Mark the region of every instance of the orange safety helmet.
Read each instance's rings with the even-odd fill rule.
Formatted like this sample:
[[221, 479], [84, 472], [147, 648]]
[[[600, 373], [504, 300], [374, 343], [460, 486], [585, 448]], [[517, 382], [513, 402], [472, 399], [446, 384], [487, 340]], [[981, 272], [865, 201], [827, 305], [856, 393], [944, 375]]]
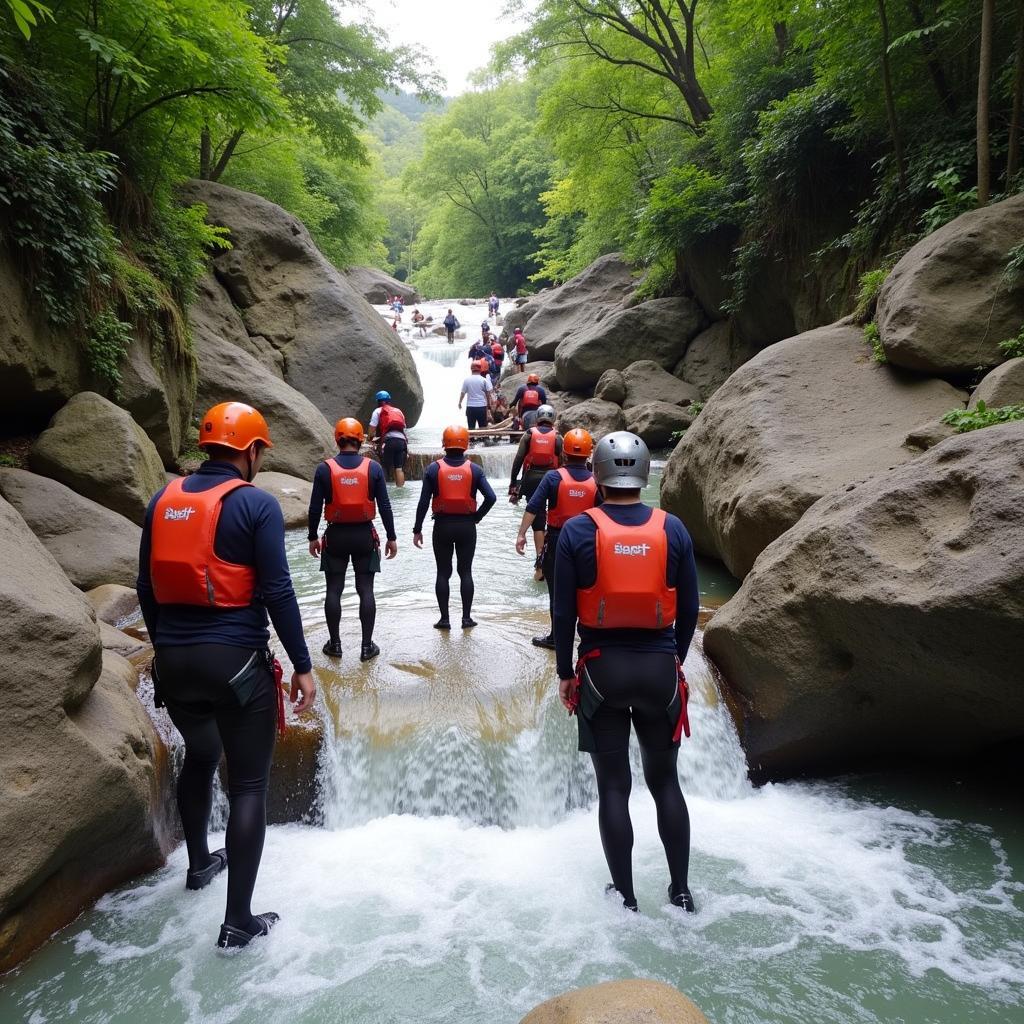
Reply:
[[361, 424], [357, 419], [350, 417], [345, 417], [336, 422], [334, 433], [335, 443], [338, 444], [344, 439], [355, 441], [361, 444], [365, 436], [363, 428]]
[[487, 373], [489, 369], [489, 364], [487, 360], [483, 358], [479, 358], [476, 363], [477, 367], [481, 374]]
[[533, 372], [528, 374], [527, 381], [528, 384], [540, 384], [540, 379], [539, 374]]
[[567, 432], [563, 437], [563, 453], [572, 456], [589, 457], [593, 452], [594, 445], [592, 435], [583, 428], [576, 428]]
[[442, 437], [442, 445], [444, 449], [457, 449], [465, 451], [469, 448], [469, 433], [467, 428], [459, 425], [453, 425], [445, 428]]
[[255, 441], [269, 448], [273, 447], [267, 423], [262, 414], [250, 405], [239, 402], [224, 402], [215, 406], [208, 411], [200, 423], [198, 443], [200, 447], [219, 446], [245, 452]]

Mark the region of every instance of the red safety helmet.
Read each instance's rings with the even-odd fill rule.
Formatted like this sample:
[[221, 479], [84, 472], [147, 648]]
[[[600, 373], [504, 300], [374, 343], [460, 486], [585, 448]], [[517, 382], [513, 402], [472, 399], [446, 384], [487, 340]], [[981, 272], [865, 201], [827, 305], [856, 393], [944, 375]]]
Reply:
[[445, 428], [442, 437], [442, 445], [444, 449], [457, 449], [465, 451], [469, 448], [469, 433], [467, 428], [459, 425], [453, 425]]
[[224, 402], [215, 406], [208, 411], [200, 423], [198, 446], [218, 446], [244, 452], [256, 441], [268, 448], [272, 447], [267, 422], [261, 413], [251, 406], [240, 402]]

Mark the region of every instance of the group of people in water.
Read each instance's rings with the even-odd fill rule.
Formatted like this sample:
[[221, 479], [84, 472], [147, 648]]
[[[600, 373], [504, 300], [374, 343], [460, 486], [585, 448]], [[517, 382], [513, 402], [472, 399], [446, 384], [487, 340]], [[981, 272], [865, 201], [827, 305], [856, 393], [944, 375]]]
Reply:
[[[185, 755], [176, 790], [188, 856], [186, 889], [202, 889], [227, 869], [227, 907], [216, 945], [233, 949], [269, 932], [279, 917], [273, 912], [252, 913], [251, 900], [264, 843], [268, 780], [276, 733], [284, 724], [283, 672], [270, 652], [269, 617], [294, 669], [288, 689], [297, 714], [313, 706], [318, 691], [285, 553], [283, 516], [275, 498], [252, 483], [272, 442], [269, 427], [259, 411], [238, 401], [212, 407], [199, 426], [199, 444], [209, 457], [193, 475], [173, 480], [152, 498], [144, 523], [137, 590], [154, 649], [154, 694], [184, 738]], [[639, 740], [645, 780], [657, 806], [659, 831], [669, 866], [668, 902], [691, 913], [696, 908], [688, 886], [689, 819], [676, 768], [681, 735], [689, 732], [683, 662], [696, 627], [699, 598], [691, 540], [679, 519], [640, 501], [650, 473], [650, 455], [642, 439], [623, 430], [594, 441], [585, 429], [557, 432], [555, 412], [533, 374], [515, 398], [519, 413], [532, 412], [516, 453], [508, 499], [528, 500], [513, 544], [522, 555], [533, 532], [534, 573], [548, 589], [550, 629], [532, 643], [555, 652], [559, 699], [578, 722], [579, 749], [592, 757], [599, 796], [598, 824], [611, 879], [606, 890], [637, 911], [632, 872], [629, 741], [632, 725]], [[344, 657], [340, 637], [341, 600], [350, 563], [359, 600], [362, 662], [376, 657], [374, 577], [382, 568], [382, 544], [374, 522], [379, 517], [384, 531], [383, 558], [395, 559], [399, 548], [386, 477], [403, 487], [408, 440], [405, 416], [382, 389], [368, 427], [376, 458], [361, 453], [368, 436], [359, 420], [345, 416], [335, 426], [336, 455], [315, 467], [308, 517], [309, 551], [325, 573], [327, 639], [322, 652], [333, 660]], [[423, 548], [425, 520], [430, 513], [439, 630], [451, 631], [450, 580], [458, 573], [462, 630], [475, 628], [473, 567], [478, 525], [497, 501], [483, 468], [467, 458], [477, 405], [467, 407], [468, 426], [450, 425], [442, 433], [443, 456], [426, 467], [413, 527], [413, 546]], [[207, 837], [213, 780], [222, 753], [226, 756], [230, 810], [224, 849], [210, 851]], [[476, 359], [472, 378], [488, 380]]]

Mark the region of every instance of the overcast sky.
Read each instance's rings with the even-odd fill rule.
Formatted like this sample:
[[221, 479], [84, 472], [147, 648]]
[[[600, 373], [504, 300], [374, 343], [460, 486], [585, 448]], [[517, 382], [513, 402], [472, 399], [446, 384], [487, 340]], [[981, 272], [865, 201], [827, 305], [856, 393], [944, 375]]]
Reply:
[[468, 73], [488, 63], [490, 48], [494, 43], [513, 35], [523, 25], [502, 19], [502, 10], [508, 0], [378, 0], [370, 6], [376, 21], [386, 32], [392, 42], [420, 47], [434, 58], [435, 66], [447, 80], [446, 95], [455, 95], [466, 91]]

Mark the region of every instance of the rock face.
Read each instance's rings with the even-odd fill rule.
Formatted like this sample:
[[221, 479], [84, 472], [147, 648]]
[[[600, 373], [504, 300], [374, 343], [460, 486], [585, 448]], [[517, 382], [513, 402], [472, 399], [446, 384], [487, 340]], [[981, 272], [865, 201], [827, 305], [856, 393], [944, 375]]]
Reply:
[[638, 360], [652, 360], [665, 369], [673, 369], [684, 353], [688, 343], [698, 332], [703, 324], [703, 314], [692, 299], [675, 297], [650, 300], [610, 314], [589, 328], [576, 331], [559, 345], [555, 358], [556, 369], [560, 385], [565, 388], [588, 388], [593, 386], [605, 370], [612, 368], [623, 369]]
[[264, 338], [283, 355], [284, 380], [303, 394], [332, 422], [346, 414], [366, 422], [375, 406], [373, 395], [380, 387], [388, 388], [412, 425], [419, 417], [423, 402], [422, 388], [410, 352], [345, 278], [317, 249], [304, 226], [281, 208], [257, 196], [214, 183], [194, 180], [181, 190], [190, 201], [206, 203], [210, 222], [229, 227], [233, 249], [215, 257], [214, 274], [240, 312], [247, 334]]
[[626, 398], [626, 384], [621, 371], [616, 369], [609, 369], [604, 372], [598, 380], [594, 390], [594, 397], [617, 404], [622, 405]]
[[670, 985], [650, 980], [630, 979], [607, 982], [569, 992], [551, 999], [537, 1007], [524, 1017], [519, 1024], [707, 1024], [707, 1019], [691, 1000]]
[[55, 480], [19, 469], [1, 468], [0, 473], [0, 494], [15, 508], [75, 586], [85, 590], [107, 584], [118, 584], [133, 588], [137, 575], [141, 528], [125, 517], [81, 496]]
[[53, 418], [30, 450], [29, 463], [33, 471], [60, 481], [78, 493], [124, 516], [138, 524], [142, 524], [149, 500], [165, 483], [164, 467], [153, 442], [127, 412], [96, 393], [84, 391], [74, 396]]
[[558, 287], [541, 293], [524, 306], [509, 312], [504, 321], [504, 328], [510, 336], [514, 327], [522, 326], [528, 340], [530, 359], [554, 359], [556, 350], [564, 340], [587, 333], [612, 314], [622, 309], [637, 285], [630, 268], [619, 254], [609, 254], [600, 258], [575, 277]]
[[756, 355], [758, 350], [757, 346], [742, 339], [729, 321], [723, 320], [715, 323], [699, 334], [690, 342], [685, 354], [674, 369], [674, 375], [696, 387], [703, 399], [709, 398], [728, 378], [737, 369]]
[[281, 506], [286, 528], [301, 526], [307, 524], [309, 503], [312, 489], [312, 477], [317, 465], [313, 464], [309, 469], [307, 480], [281, 473], [263, 471], [256, 475], [253, 482], [259, 487], [275, 496]]
[[683, 518], [700, 553], [721, 558], [736, 577], [744, 577], [763, 548], [791, 527], [822, 496], [915, 457], [902, 443], [911, 430], [963, 404], [967, 396], [943, 381], [925, 379], [871, 360], [859, 329], [837, 323], [773, 345], [742, 367], [715, 393], [669, 459], [662, 487], [663, 506]]
[[581, 428], [590, 432], [595, 441], [606, 434], [625, 429], [625, 417], [621, 407], [613, 403], [594, 398], [576, 403], [559, 412], [557, 426], [562, 433], [575, 428]]
[[974, 408], [982, 400], [991, 408], [1024, 403], [1024, 357], [1010, 359], [987, 374], [973, 393], [968, 408]]
[[1024, 281], [1008, 281], [1005, 272], [1010, 250], [1024, 238], [1024, 194], [966, 213], [921, 240], [903, 257], [888, 276], [879, 294], [876, 318], [887, 360], [894, 365], [938, 375], [968, 374], [978, 366], [992, 367], [1004, 360], [997, 343], [1018, 333], [1024, 318]]
[[661, 401], [655, 401], [628, 408], [625, 413], [626, 429], [640, 436], [649, 447], [664, 447], [670, 443], [674, 434], [689, 427], [693, 423], [694, 417], [685, 407]]
[[9, 668], [0, 681], [0, 833], [5, 837], [0, 852], [0, 971], [10, 968], [106, 889], [161, 863], [169, 841], [157, 810], [163, 749], [131, 686], [135, 671], [122, 658], [103, 654], [91, 608], [11, 506], [0, 499], [0, 634]]
[[210, 271], [198, 283], [196, 297], [188, 311], [189, 321], [194, 333], [201, 333], [204, 337], [216, 336], [242, 349], [283, 381], [284, 356], [265, 338], [258, 335], [249, 335], [239, 312], [232, 304], [227, 293], [220, 285]]
[[115, 584], [104, 584], [87, 591], [86, 597], [93, 609], [98, 622], [116, 626], [123, 620], [136, 616], [141, 612], [138, 597], [134, 588]]
[[283, 381], [265, 364], [229, 340], [231, 330], [229, 317], [227, 335], [219, 333], [216, 323], [225, 323], [226, 311], [220, 306], [221, 315], [204, 315], [208, 305], [204, 300], [191, 310], [194, 339], [200, 367], [195, 412], [200, 416], [210, 407], [222, 401], [234, 400], [245, 401], [259, 409], [267, 419], [274, 447], [266, 452], [264, 469], [303, 477], [312, 472], [318, 462], [336, 452], [332, 427], [314, 404]]
[[398, 295], [406, 305], [423, 301], [418, 292], [412, 287], [377, 268], [364, 266], [354, 266], [345, 270], [345, 277], [354, 290], [367, 301], [373, 304], [385, 304], [390, 302], [393, 296]]
[[668, 372], [657, 363], [651, 360], [639, 360], [626, 367], [622, 372], [622, 377], [625, 388], [625, 396], [622, 402], [624, 409], [628, 410], [635, 406], [656, 402], [677, 405], [686, 405], [699, 399], [700, 394], [697, 388]]
[[750, 764], [770, 776], [853, 768], [879, 759], [912, 756], [956, 757], [1024, 739], [1024, 690], [1020, 685], [1024, 641], [1024, 422], [979, 430], [950, 439], [907, 464], [819, 501], [793, 528], [764, 551], [738, 593], [713, 617], [705, 633], [705, 647], [745, 702], [744, 741]]

